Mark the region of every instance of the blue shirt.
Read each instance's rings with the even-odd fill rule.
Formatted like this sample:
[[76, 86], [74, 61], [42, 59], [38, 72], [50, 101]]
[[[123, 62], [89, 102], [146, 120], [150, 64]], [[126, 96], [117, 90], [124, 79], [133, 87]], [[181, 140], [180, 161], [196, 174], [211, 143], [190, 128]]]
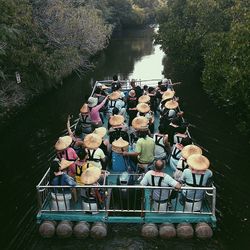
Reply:
[[[54, 178], [52, 181], [52, 185], [59, 186], [67, 186], [67, 185], [71, 186], [75, 186], [77, 185], [73, 178], [68, 175], [65, 173], [61, 174], [63, 175], [59, 175], [55, 177]], [[62, 191], [60, 187], [60, 190], [55, 189], [54, 192], [57, 193], [55, 192], [60, 192], [69, 193], [70, 191], [70, 189], [66, 188], [63, 190]]]

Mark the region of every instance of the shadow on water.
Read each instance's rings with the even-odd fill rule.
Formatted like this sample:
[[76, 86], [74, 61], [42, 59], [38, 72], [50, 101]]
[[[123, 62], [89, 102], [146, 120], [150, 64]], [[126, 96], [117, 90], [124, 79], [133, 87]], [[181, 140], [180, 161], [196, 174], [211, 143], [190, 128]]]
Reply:
[[[74, 239], [60, 240], [56, 238], [45, 240], [40, 238], [35, 220], [36, 208], [36, 194], [35, 187], [48, 166], [47, 162], [52, 157], [54, 144], [59, 135], [65, 132], [67, 115], [71, 113], [76, 118], [85, 96], [91, 91], [90, 83], [98, 79], [111, 78], [113, 74], [118, 73], [124, 78], [132, 77], [134, 73], [136, 78], [146, 79], [144, 72], [153, 72], [152, 78], [161, 78], [163, 69], [155, 61], [158, 56], [158, 62], [162, 63], [163, 55], [158, 46], [153, 46], [152, 31], [146, 30], [125, 31], [122, 35], [113, 38], [108, 48], [96, 58], [96, 68], [82, 79], [75, 76], [68, 78], [63, 86], [39, 98], [8, 123], [1, 131], [1, 154], [0, 165], [2, 169], [0, 178], [1, 210], [0, 216], [1, 222], [1, 249], [98, 249], [224, 249], [243, 244], [248, 240], [249, 230], [249, 192], [247, 175], [249, 166], [247, 156], [249, 148], [245, 139], [239, 136], [232, 126], [231, 119], [211, 104], [201, 89], [199, 82], [193, 73], [178, 74], [176, 78], [173, 74], [173, 79], [184, 83], [176, 88], [181, 101], [181, 106], [185, 112], [185, 117], [196, 127], [191, 129], [191, 133], [198, 143], [207, 149], [206, 154], [211, 162], [218, 193], [217, 203], [218, 229], [214, 238], [208, 241], [193, 240], [183, 241], [176, 239], [169, 241], [157, 240], [145, 240], [139, 236], [141, 229], [140, 225], [110, 225], [108, 238], [99, 242], [89, 238], [81, 241]], [[147, 63], [144, 67], [140, 65]]]

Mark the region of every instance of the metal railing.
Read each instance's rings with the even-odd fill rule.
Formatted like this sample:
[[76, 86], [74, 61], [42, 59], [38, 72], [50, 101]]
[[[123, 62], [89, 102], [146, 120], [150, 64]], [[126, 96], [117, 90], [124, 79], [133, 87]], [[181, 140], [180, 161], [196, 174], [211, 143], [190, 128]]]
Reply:
[[[137, 175], [131, 175], [131, 181], [135, 185], [109, 185], [105, 184], [111, 176], [105, 176], [104, 185], [88, 185], [71, 187], [69, 186], [50, 186], [48, 180], [48, 170], [37, 187], [38, 203], [40, 212], [66, 212], [68, 211], [93, 213], [104, 212], [108, 213], [109, 216], [114, 216], [118, 214], [121, 216], [126, 216], [126, 214], [137, 216], [139, 215], [143, 217], [147, 213], [187, 214], [215, 215], [216, 190], [214, 186], [198, 188], [194, 187], [182, 187], [177, 191], [170, 187], [143, 186], [136, 184]], [[202, 198], [198, 200], [186, 200], [182, 192], [189, 192], [192, 191], [195, 198], [198, 192], [203, 192]], [[93, 194], [89, 200], [82, 196], [82, 194], [91, 192]], [[74, 201], [72, 192], [76, 194], [77, 201]], [[158, 194], [156, 200], [154, 194]], [[184, 200], [181, 205], [180, 200]], [[175, 196], [173, 196], [173, 192], [175, 192]], [[168, 194], [166, 198], [166, 193]]]

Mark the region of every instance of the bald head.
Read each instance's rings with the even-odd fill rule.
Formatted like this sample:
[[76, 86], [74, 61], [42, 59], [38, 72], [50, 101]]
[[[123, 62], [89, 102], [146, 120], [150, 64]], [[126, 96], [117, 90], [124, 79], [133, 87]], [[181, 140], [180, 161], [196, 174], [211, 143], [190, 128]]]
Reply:
[[159, 171], [163, 171], [162, 170], [164, 167], [164, 162], [161, 160], [157, 160], [155, 163], [155, 170]]

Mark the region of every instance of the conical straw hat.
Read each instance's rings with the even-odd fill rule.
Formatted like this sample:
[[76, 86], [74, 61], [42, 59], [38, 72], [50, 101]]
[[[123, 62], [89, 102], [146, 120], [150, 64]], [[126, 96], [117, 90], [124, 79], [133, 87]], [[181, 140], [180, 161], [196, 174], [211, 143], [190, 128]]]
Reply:
[[177, 108], [179, 104], [177, 104], [179, 103], [173, 100], [169, 100], [171, 101], [167, 101], [165, 104], [165, 107], [168, 109], [173, 109]]
[[112, 151], [120, 153], [124, 151], [127, 151], [128, 149], [129, 143], [126, 141], [122, 139], [122, 137], [119, 138], [119, 139], [112, 142]]
[[143, 95], [139, 97], [138, 102], [141, 103], [146, 103], [150, 101], [150, 96], [146, 95]]
[[118, 126], [124, 123], [124, 117], [120, 115], [113, 115], [115, 116], [111, 116], [109, 120], [110, 125], [113, 126]]
[[147, 130], [148, 128], [148, 120], [147, 118], [142, 116], [137, 116], [139, 117], [134, 118], [132, 122], [132, 125], [134, 129], [139, 130]]
[[93, 133], [98, 135], [102, 138], [106, 135], [107, 129], [104, 127], [98, 127], [100, 128], [96, 128], [93, 132]]
[[181, 152], [183, 158], [187, 159], [190, 156], [194, 154], [202, 154], [202, 152], [201, 148], [197, 147], [199, 146], [193, 145], [188, 145], [184, 147]]
[[121, 96], [121, 95], [120, 91], [116, 91], [112, 92], [109, 96], [109, 99], [112, 100], [116, 100], [120, 98]]
[[64, 137], [59, 137], [59, 138], [55, 145], [55, 149], [59, 151], [61, 151], [69, 147], [72, 142], [72, 138], [69, 136], [62, 136]]
[[88, 113], [89, 112], [88, 105], [86, 102], [85, 105], [84, 103], [80, 110], [81, 113]]
[[102, 138], [98, 135], [93, 133], [86, 135], [83, 142], [84, 143], [84, 147], [88, 148], [89, 149], [96, 149], [100, 146], [102, 142]]
[[210, 164], [209, 160], [204, 156], [200, 154], [194, 154], [190, 156], [189, 156], [187, 160], [188, 167], [189, 165], [192, 169], [197, 170], [202, 170], [200, 171], [208, 169]]
[[74, 163], [73, 161], [69, 161], [64, 159], [65, 158], [62, 158], [60, 163], [59, 163], [61, 171], [62, 170], [64, 170], [65, 169]]
[[91, 168], [87, 168], [82, 174], [81, 177], [81, 181], [83, 184], [90, 185], [96, 182], [97, 182], [101, 175], [101, 169], [97, 167], [89, 167]]
[[142, 113], [146, 113], [150, 111], [150, 108], [148, 104], [144, 103], [139, 103], [136, 107], [138, 111]]
[[162, 100], [170, 99], [174, 97], [175, 91], [168, 90], [164, 92], [162, 96]]

